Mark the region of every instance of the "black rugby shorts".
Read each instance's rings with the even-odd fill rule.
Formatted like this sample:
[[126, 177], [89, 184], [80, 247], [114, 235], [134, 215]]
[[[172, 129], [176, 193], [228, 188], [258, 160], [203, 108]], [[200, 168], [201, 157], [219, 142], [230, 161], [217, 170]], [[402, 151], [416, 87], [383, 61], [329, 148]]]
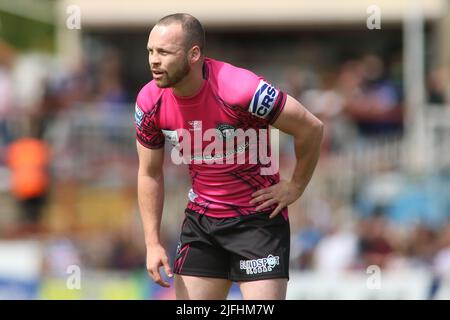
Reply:
[[269, 219], [269, 212], [229, 218], [214, 218], [186, 209], [179, 242], [174, 263], [174, 274], [221, 278], [228, 279], [232, 281], [247, 281], [277, 278], [289, 278], [290, 229], [288, 220], [280, 212], [274, 219]]

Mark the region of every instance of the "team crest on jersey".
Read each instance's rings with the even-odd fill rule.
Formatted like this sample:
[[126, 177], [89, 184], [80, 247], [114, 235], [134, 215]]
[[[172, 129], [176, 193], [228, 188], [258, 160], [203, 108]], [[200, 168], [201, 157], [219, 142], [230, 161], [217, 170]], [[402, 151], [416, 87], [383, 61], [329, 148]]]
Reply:
[[233, 138], [235, 135], [235, 127], [232, 126], [228, 124], [219, 124], [216, 129], [217, 135], [225, 140], [227, 140]]
[[254, 94], [248, 109], [250, 113], [258, 117], [265, 119], [269, 114], [273, 108], [277, 99], [279, 92], [271, 85], [264, 80], [260, 80], [259, 84]]
[[167, 130], [161, 129], [161, 130], [164, 135], [166, 139], [167, 140], [174, 146], [178, 145], [179, 143], [179, 139], [178, 134], [176, 130]]
[[137, 103], [135, 105], [135, 122], [139, 128], [141, 128], [141, 124], [143, 120], [144, 116], [144, 112], [140, 109]]

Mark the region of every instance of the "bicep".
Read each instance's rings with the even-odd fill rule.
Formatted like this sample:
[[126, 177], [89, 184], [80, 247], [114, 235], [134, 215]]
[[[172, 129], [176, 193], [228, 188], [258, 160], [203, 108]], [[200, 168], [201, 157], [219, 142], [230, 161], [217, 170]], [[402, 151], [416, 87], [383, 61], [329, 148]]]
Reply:
[[295, 99], [288, 95], [283, 109], [276, 120], [272, 125], [276, 128], [288, 134], [293, 135], [301, 135], [307, 133], [312, 129], [323, 126], [322, 125], [321, 121], [317, 118], [310, 112], [299, 102]]
[[155, 149], [151, 149], [144, 146], [137, 140], [136, 143], [137, 147], [137, 151], [139, 159], [139, 175], [145, 175], [155, 177], [157, 177], [162, 174], [163, 170], [164, 154], [164, 149], [163, 147]]

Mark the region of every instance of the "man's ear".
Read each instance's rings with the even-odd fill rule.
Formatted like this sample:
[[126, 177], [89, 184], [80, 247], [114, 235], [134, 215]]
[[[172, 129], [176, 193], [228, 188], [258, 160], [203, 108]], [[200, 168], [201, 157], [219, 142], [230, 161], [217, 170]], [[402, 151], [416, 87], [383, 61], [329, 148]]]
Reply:
[[190, 51], [189, 58], [190, 62], [193, 63], [197, 62], [200, 58], [201, 56], [201, 52], [199, 47], [197, 46], [193, 46]]

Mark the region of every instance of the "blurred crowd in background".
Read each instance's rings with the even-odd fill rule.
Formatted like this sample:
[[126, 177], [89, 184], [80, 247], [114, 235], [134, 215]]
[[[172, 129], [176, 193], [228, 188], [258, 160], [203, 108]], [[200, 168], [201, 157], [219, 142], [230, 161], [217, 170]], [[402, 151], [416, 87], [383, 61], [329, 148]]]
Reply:
[[[134, 54], [122, 46], [113, 47], [100, 42], [85, 42], [83, 59], [73, 67], [64, 66], [57, 55], [48, 52], [22, 51], [7, 41], [0, 39], [0, 240], [38, 239], [46, 245], [44, 272], [62, 272], [69, 263], [95, 269], [134, 271], [145, 269], [145, 249], [136, 198], [137, 160], [132, 117], [138, 89], [151, 79], [145, 54], [146, 33], [142, 32], [139, 40], [141, 60], [131, 61], [125, 57]], [[298, 100], [325, 123], [325, 134], [320, 161], [311, 185], [303, 197], [290, 208], [292, 236], [291, 247], [291, 270], [337, 272], [352, 270], [364, 270], [371, 265], [394, 270], [413, 268], [430, 270], [434, 280], [450, 271], [450, 165], [438, 167], [429, 172], [413, 175], [405, 171], [400, 160], [405, 128], [405, 102], [403, 88], [403, 63], [401, 50], [378, 51], [364, 48], [345, 54], [321, 67], [303, 63], [301, 57], [292, 56], [289, 62], [272, 65], [270, 55], [265, 64], [252, 61], [228, 48], [220, 57], [222, 41], [212, 32], [211, 57], [225, 60], [258, 73]], [[164, 241], [173, 259], [190, 181], [185, 167], [174, 166], [166, 156], [166, 202], [162, 232]], [[426, 104], [449, 109], [450, 103], [446, 98], [446, 76], [449, 72], [449, 65], [435, 66], [429, 63], [426, 70]], [[279, 146], [282, 177], [288, 178], [294, 164], [294, 152], [290, 137], [281, 134]], [[137, 85], [129, 85], [129, 64], [138, 64], [141, 70], [134, 80]], [[267, 53], [277, 52], [276, 46]]]

